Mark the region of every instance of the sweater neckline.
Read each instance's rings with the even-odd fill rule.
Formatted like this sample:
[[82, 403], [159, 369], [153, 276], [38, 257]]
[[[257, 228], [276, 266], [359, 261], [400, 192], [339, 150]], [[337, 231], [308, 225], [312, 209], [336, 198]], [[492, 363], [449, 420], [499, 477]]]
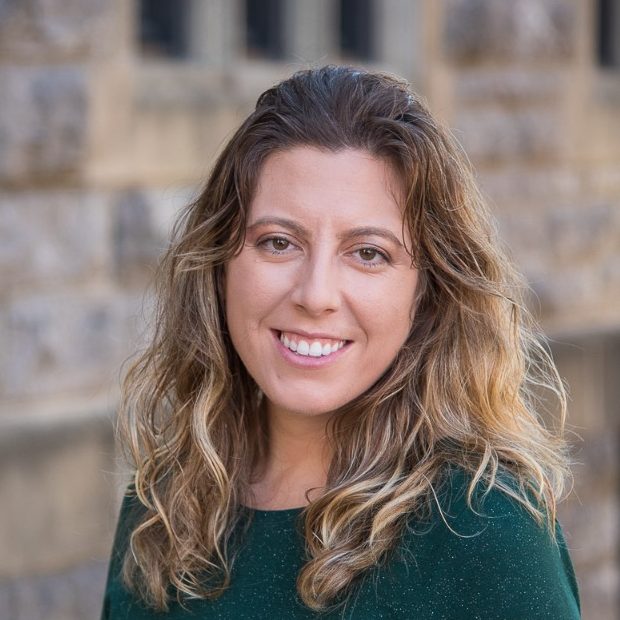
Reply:
[[282, 509], [258, 509], [246, 507], [246, 509], [255, 522], [285, 522], [290, 521], [301, 514], [305, 507], [301, 507]]

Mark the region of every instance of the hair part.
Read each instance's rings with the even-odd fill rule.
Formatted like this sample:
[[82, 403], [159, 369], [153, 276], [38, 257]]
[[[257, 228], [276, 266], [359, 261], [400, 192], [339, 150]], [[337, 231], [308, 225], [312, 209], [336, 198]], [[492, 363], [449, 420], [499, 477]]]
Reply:
[[[568, 468], [562, 429], [565, 413], [564, 387], [522, 300], [523, 282], [502, 253], [465, 155], [403, 80], [350, 67], [328, 66], [299, 72], [265, 92], [218, 157], [201, 196], [182, 213], [158, 271], [158, 305], [152, 342], [126, 374], [118, 427], [135, 469], [134, 490], [145, 511], [132, 533], [124, 565], [124, 580], [150, 607], [167, 609], [172, 587], [178, 597], [217, 597], [229, 584], [235, 547], [233, 534], [245, 519], [243, 501], [248, 495], [253, 473], [264, 459], [268, 442], [260, 391], [236, 353], [225, 328], [224, 267], [243, 245], [247, 213], [263, 164], [269, 155], [303, 145], [335, 152], [345, 149], [363, 150], [390, 163], [404, 187], [403, 224], [412, 239], [412, 261], [420, 271], [415, 315], [408, 339], [387, 372], [373, 387], [342, 409], [328, 429], [334, 451], [325, 492], [302, 512], [309, 559], [300, 571], [297, 584], [300, 597], [312, 610], [322, 610], [344, 599], [354, 580], [394, 550], [409, 518], [427, 519], [433, 510], [435, 491], [448, 467], [457, 466], [470, 474], [469, 499], [478, 485], [501, 488], [553, 531], [557, 499], [562, 495]], [[544, 388], [558, 400], [559, 427], [548, 431], [541, 422], [536, 396]]]

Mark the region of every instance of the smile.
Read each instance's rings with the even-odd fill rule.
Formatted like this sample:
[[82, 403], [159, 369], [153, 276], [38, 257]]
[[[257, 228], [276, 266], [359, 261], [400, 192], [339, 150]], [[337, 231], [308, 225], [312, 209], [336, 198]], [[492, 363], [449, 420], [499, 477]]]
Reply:
[[291, 332], [280, 332], [279, 337], [280, 342], [288, 349], [300, 356], [313, 357], [326, 357], [331, 355], [341, 349], [346, 344], [346, 340], [323, 338], [307, 338]]

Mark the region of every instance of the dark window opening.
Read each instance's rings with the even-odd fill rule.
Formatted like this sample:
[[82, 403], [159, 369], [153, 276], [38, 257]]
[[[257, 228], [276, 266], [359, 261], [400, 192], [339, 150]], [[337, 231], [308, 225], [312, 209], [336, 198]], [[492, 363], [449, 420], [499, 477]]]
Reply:
[[597, 7], [597, 26], [598, 30], [597, 35], [597, 52], [599, 65], [608, 68], [620, 68], [620, 2], [617, 0], [598, 0]]
[[147, 56], [180, 59], [187, 58], [189, 54], [188, 35], [190, 0], [177, 0], [173, 2], [166, 0], [140, 0], [139, 24], [140, 32], [140, 44], [142, 53]]
[[361, 60], [372, 60], [374, 55], [372, 29], [374, 14], [372, 0], [340, 0], [339, 25], [341, 55], [345, 58], [349, 58]]
[[283, 34], [283, 0], [246, 0], [245, 6], [246, 26], [246, 48], [248, 56], [258, 58], [265, 58], [273, 60], [282, 59], [284, 55]]

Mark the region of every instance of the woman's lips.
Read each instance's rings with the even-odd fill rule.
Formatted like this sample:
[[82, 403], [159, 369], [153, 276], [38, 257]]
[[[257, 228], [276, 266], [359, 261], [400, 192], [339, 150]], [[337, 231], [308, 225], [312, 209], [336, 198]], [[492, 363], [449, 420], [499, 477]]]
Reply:
[[295, 332], [280, 331], [279, 336], [280, 342], [286, 347], [299, 355], [315, 357], [328, 356], [334, 353], [343, 347], [346, 343], [346, 339], [339, 339], [324, 337], [303, 336]]
[[349, 348], [351, 340], [311, 337], [293, 332], [272, 330], [276, 341], [276, 346], [285, 359], [294, 365], [306, 368], [317, 368], [330, 364], [340, 358]]

